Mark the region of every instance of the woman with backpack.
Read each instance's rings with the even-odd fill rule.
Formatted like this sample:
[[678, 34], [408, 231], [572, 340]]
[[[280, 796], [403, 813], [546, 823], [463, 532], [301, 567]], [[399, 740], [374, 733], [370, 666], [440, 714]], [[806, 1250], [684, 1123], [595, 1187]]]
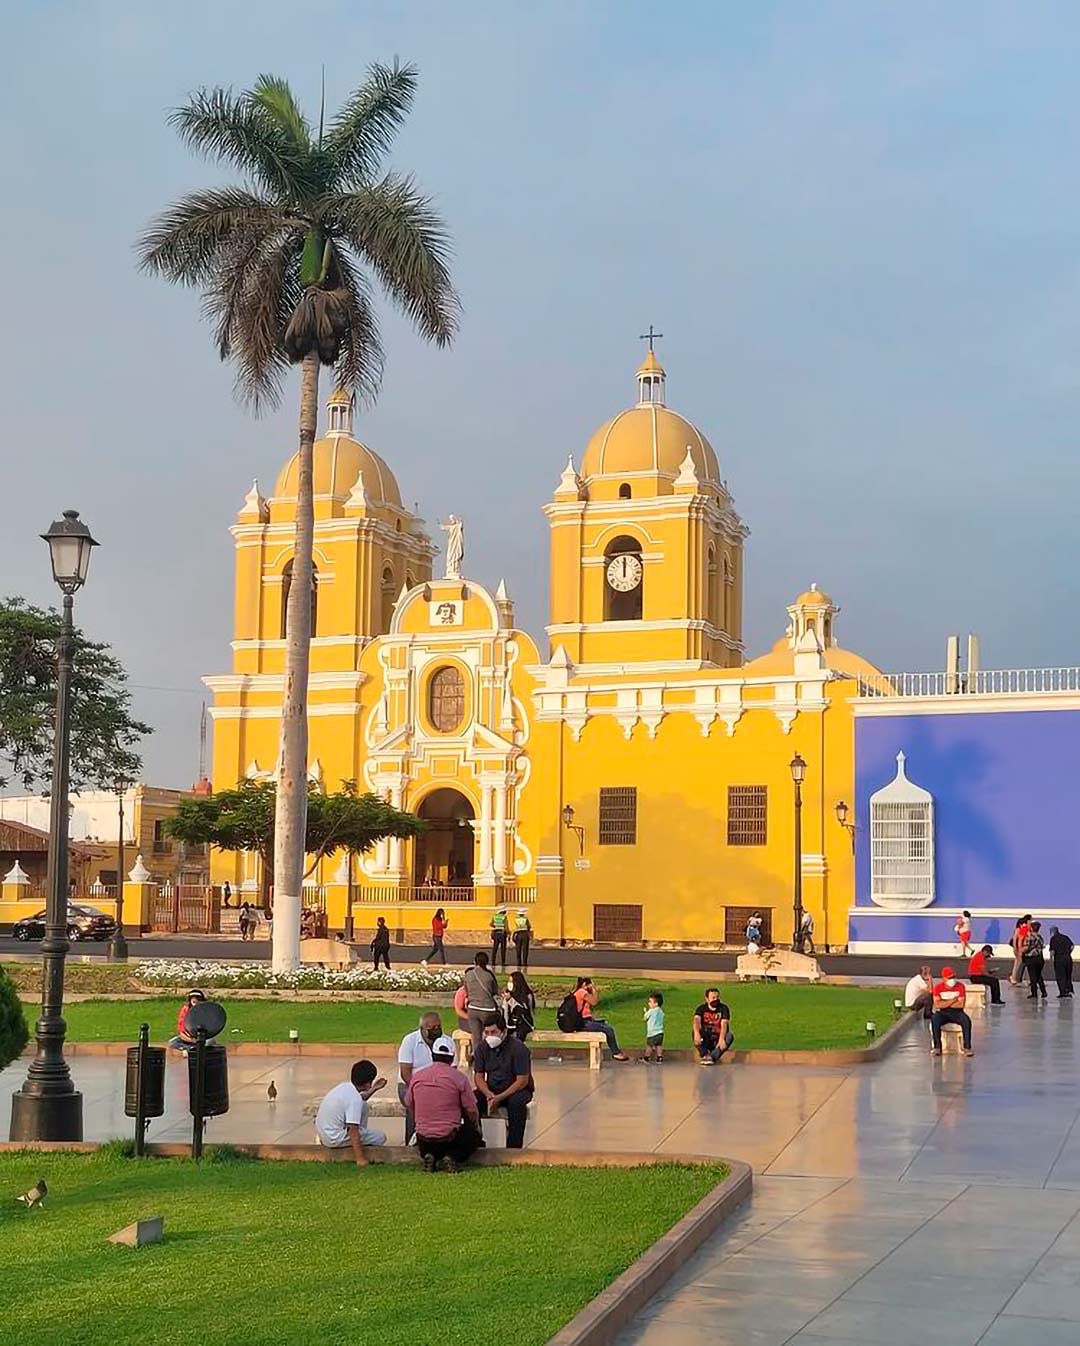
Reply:
[[535, 1028], [535, 1019], [536, 1005], [535, 997], [524, 975], [519, 970], [510, 974], [506, 991], [503, 997], [504, 1016], [511, 1033], [524, 1043]]
[[625, 1062], [630, 1059], [619, 1046], [614, 1028], [603, 1019], [594, 1015], [593, 1011], [598, 1002], [598, 995], [592, 977], [578, 977], [575, 990], [566, 995], [557, 1013], [557, 1023], [562, 1032], [603, 1032], [614, 1060]]

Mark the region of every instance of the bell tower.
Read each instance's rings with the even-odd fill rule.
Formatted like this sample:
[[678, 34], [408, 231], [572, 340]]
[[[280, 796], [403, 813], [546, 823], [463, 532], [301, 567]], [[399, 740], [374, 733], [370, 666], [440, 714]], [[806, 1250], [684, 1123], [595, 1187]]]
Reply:
[[551, 604], [548, 634], [553, 648], [562, 645], [575, 665], [650, 665], [654, 670], [741, 665], [743, 546], [748, 531], [739, 518], [710, 443], [692, 423], [667, 405], [666, 371], [651, 348], [636, 373], [637, 402], [601, 426], [588, 442], [579, 473], [571, 456], [545, 512], [551, 529]]

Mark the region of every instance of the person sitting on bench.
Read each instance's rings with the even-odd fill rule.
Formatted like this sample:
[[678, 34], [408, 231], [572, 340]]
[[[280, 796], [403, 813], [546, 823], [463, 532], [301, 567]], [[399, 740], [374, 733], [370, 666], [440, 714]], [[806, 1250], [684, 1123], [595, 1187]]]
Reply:
[[530, 1052], [523, 1042], [508, 1033], [505, 1019], [500, 1012], [489, 1016], [484, 1026], [482, 1040], [473, 1058], [474, 1080], [480, 1117], [488, 1117], [499, 1107], [507, 1113], [507, 1149], [523, 1148], [528, 1106], [534, 1092]]
[[731, 1012], [726, 1003], [722, 1002], [718, 988], [713, 987], [706, 989], [704, 1002], [695, 1009], [693, 1021], [693, 1042], [702, 1066], [716, 1065], [733, 1043], [734, 1039], [731, 1029]]
[[989, 973], [987, 960], [993, 957], [994, 950], [991, 945], [985, 944], [971, 956], [968, 967], [968, 976], [972, 984], [986, 986], [990, 992], [990, 1004], [1000, 1005], [1004, 1004], [1000, 987], [1000, 978]]
[[972, 1022], [964, 1007], [966, 1000], [966, 990], [962, 981], [958, 980], [952, 967], [945, 967], [942, 971], [942, 980], [933, 986], [933, 1009], [931, 1017], [931, 1027], [933, 1044], [932, 1055], [942, 1056], [942, 1029], [947, 1023], [961, 1027], [964, 1056], [972, 1056]]
[[466, 1076], [454, 1067], [455, 1045], [450, 1037], [440, 1036], [431, 1045], [432, 1064], [411, 1076], [406, 1095], [406, 1107], [414, 1116], [417, 1146], [425, 1172], [441, 1171], [455, 1173], [484, 1142], [480, 1133], [480, 1122], [476, 1096]]

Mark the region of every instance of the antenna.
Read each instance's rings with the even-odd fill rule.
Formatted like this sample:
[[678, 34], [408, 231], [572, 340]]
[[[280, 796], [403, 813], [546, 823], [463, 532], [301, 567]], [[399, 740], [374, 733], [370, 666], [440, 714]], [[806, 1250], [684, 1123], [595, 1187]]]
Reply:
[[207, 707], [204, 700], [201, 705], [199, 745], [198, 781], [206, 780], [207, 752]]
[[321, 150], [323, 143], [325, 108], [325, 62], [321, 67], [321, 95], [320, 112], [319, 135], [319, 149]]

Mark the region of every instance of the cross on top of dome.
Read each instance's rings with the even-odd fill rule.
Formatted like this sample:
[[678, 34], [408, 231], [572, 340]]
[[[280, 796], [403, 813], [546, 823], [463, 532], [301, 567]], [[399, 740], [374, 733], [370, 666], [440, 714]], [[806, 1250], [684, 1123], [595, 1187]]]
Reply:
[[655, 331], [654, 326], [650, 323], [648, 332], [639, 335], [639, 339], [649, 342], [649, 351], [637, 372], [639, 391], [639, 405], [664, 405], [664, 397], [665, 371], [656, 357], [654, 347], [656, 340], [662, 338], [664, 334]]

